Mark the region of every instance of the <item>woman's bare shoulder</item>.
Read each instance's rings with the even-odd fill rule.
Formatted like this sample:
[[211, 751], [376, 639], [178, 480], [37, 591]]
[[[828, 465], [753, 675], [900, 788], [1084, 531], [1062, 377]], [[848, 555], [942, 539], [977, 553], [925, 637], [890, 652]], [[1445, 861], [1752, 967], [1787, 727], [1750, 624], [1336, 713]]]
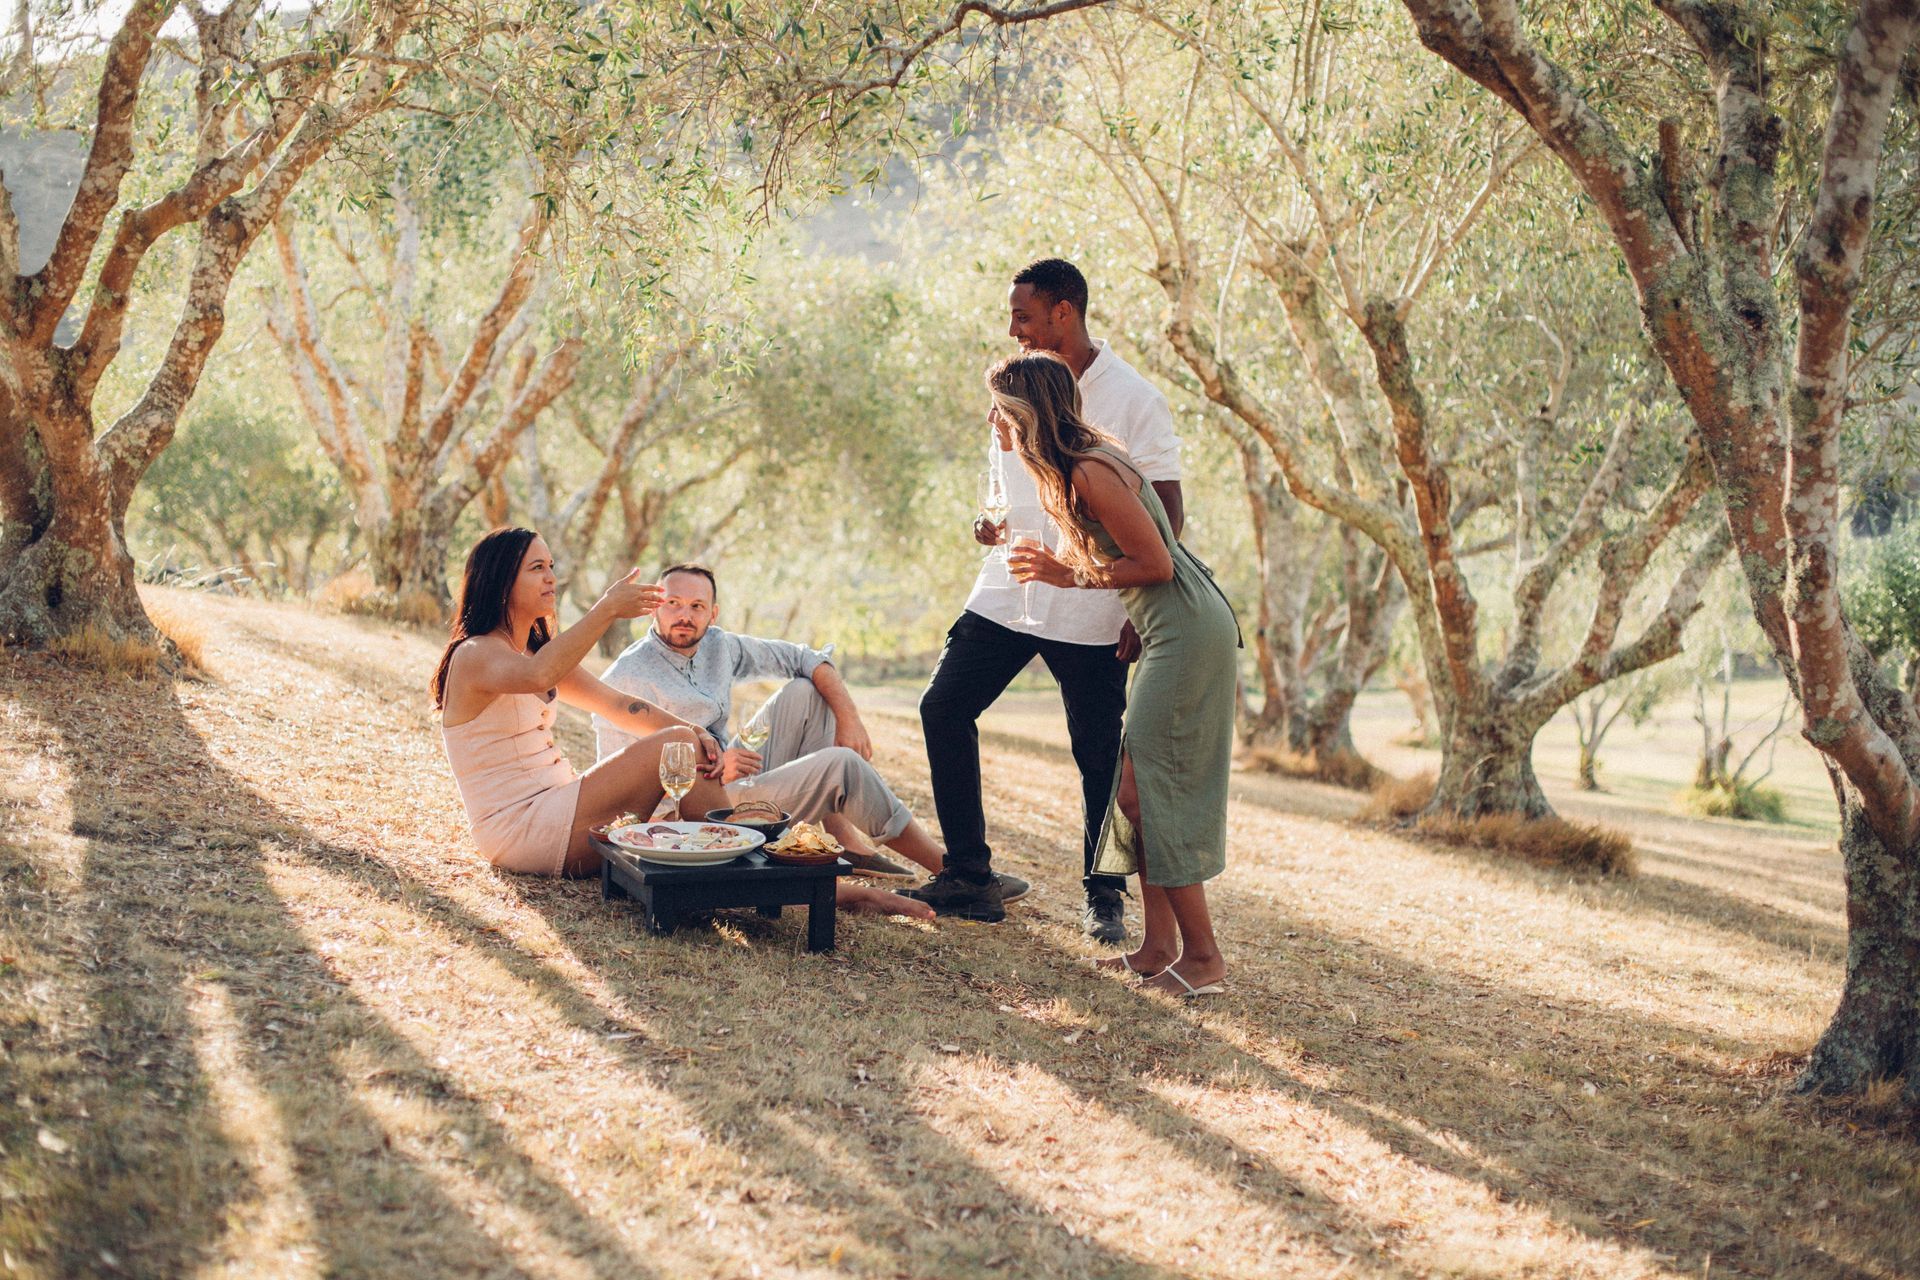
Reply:
[[504, 637], [491, 633], [481, 635], [469, 636], [461, 640], [453, 649], [453, 660], [457, 662], [464, 657], [469, 658], [503, 652], [511, 654], [516, 652]]
[[[468, 637], [455, 645], [449, 660], [442, 706], [443, 727], [451, 728], [475, 718], [496, 695], [490, 688], [489, 665], [504, 658], [510, 659], [516, 652], [502, 636], [488, 635]], [[494, 667], [493, 674], [497, 676], [500, 670]]]
[[1123, 461], [1124, 454], [1117, 458], [1103, 454], [1091, 454], [1075, 461], [1070, 478], [1076, 489], [1084, 486], [1117, 487], [1131, 491], [1133, 478], [1130, 463]]
[[485, 678], [490, 669], [497, 673], [501, 670], [496, 664], [519, 657], [518, 651], [502, 636], [491, 634], [467, 637], [454, 646], [448, 666], [449, 681], [459, 680], [464, 683], [468, 677]]

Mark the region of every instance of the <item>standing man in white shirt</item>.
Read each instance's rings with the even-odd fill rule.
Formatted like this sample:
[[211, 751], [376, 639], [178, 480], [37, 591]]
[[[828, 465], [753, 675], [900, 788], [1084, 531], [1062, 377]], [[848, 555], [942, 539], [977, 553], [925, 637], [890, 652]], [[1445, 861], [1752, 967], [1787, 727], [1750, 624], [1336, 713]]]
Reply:
[[[1083, 932], [1112, 946], [1125, 942], [1122, 878], [1093, 874], [1092, 867], [1118, 764], [1128, 664], [1138, 657], [1139, 642], [1115, 593], [1033, 586], [1035, 626], [1019, 626], [1023, 588], [997, 563], [984, 564], [963, 613], [952, 627], [920, 706], [935, 802], [947, 851], [945, 869], [925, 886], [907, 892], [945, 915], [992, 922], [1004, 918], [1002, 897], [991, 868], [982, 799], [977, 720], [1035, 655], [1043, 659], [1059, 685], [1067, 715], [1071, 747], [1083, 786]], [[1085, 321], [1088, 293], [1083, 273], [1063, 259], [1042, 259], [1015, 274], [1009, 296], [1009, 335], [1025, 350], [1049, 350], [1064, 359], [1077, 377], [1086, 420], [1116, 437], [1155, 489], [1178, 535], [1183, 519], [1178, 440], [1165, 397], [1104, 342], [1089, 336]], [[1044, 519], [1033, 481], [1012, 454], [1000, 453], [989, 431], [989, 457], [1006, 478], [1011, 525]], [[975, 540], [991, 547], [1006, 537], [1006, 530], [982, 520], [975, 524]]]

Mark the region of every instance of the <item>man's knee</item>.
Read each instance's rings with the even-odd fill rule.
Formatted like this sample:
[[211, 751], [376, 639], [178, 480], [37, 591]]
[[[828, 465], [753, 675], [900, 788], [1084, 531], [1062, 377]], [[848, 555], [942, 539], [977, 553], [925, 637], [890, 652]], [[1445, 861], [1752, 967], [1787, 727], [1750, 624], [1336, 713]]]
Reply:
[[844, 781], [850, 780], [864, 768], [870, 768], [867, 763], [856, 751], [845, 747], [834, 746], [821, 749], [816, 755], [821, 759], [834, 776]]
[[919, 711], [923, 729], [928, 731], [951, 726], [971, 724], [977, 720], [980, 711], [971, 700], [955, 691], [944, 690], [937, 682], [924, 691], [919, 703]]
[[803, 713], [812, 711], [815, 707], [825, 707], [825, 699], [811, 679], [806, 677], [794, 677], [774, 693], [773, 699], [778, 699], [783, 707], [791, 704], [799, 711]]

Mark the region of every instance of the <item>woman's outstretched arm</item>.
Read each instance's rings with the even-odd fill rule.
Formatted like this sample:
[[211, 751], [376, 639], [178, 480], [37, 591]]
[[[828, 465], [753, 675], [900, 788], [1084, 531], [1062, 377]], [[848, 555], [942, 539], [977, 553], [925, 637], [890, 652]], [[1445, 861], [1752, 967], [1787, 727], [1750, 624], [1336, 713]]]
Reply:
[[622, 731], [640, 738], [668, 728], [688, 728], [694, 731], [710, 764], [719, 749], [716, 742], [702, 726], [695, 725], [642, 698], [609, 685], [581, 667], [577, 667], [561, 680], [556, 687], [559, 698], [568, 704], [602, 716]]
[[640, 582], [638, 568], [614, 583], [578, 623], [559, 632], [536, 652], [523, 653], [499, 636], [474, 637], [458, 646], [449, 670], [450, 679], [486, 696], [544, 692], [560, 685], [563, 679], [573, 672], [614, 620], [652, 614], [662, 593], [657, 584]]

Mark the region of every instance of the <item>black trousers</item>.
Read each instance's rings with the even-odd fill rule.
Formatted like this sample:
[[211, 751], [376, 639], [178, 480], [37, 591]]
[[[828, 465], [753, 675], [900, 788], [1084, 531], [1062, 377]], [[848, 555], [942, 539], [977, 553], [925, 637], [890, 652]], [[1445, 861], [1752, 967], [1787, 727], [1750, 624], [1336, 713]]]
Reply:
[[1083, 791], [1083, 881], [1088, 888], [1123, 889], [1123, 877], [1095, 875], [1091, 869], [1118, 767], [1128, 667], [1114, 656], [1114, 645], [1084, 645], [1052, 641], [1003, 626], [965, 611], [949, 630], [943, 651], [919, 704], [937, 813], [947, 851], [947, 867], [966, 877], [979, 880], [989, 875], [991, 851], [985, 837], [977, 720], [1036, 654], [1041, 657], [1059, 685], [1065, 705], [1072, 753], [1081, 775]]

